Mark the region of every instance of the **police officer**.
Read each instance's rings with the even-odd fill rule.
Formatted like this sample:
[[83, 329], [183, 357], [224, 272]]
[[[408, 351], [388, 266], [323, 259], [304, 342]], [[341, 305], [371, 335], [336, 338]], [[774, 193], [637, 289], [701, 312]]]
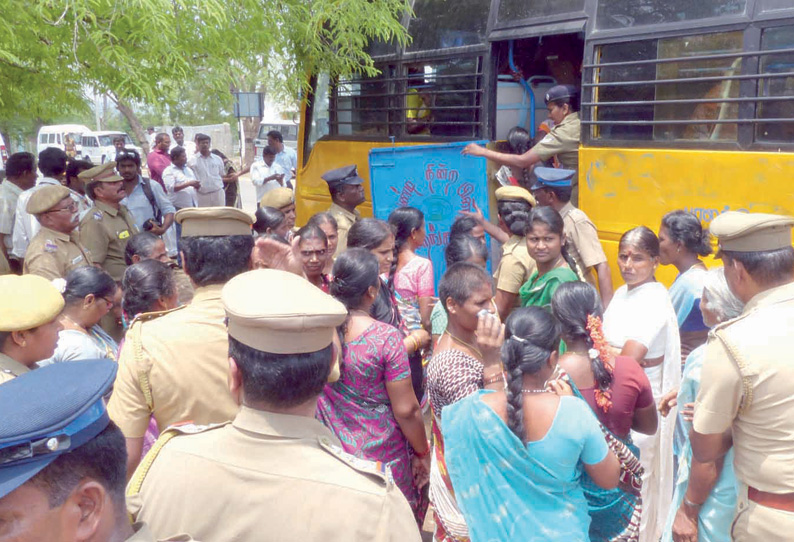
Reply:
[[[126, 519], [124, 494], [125, 476], [125, 443], [121, 431], [110, 422], [105, 409], [103, 395], [110, 389], [117, 365], [109, 360], [92, 360], [48, 366], [28, 373], [0, 387], [0, 410], [3, 414], [3, 424], [0, 433], [0, 538], [24, 541], [28, 540], [109, 542], [119, 540], [142, 542], [154, 542], [154, 537], [144, 524], [131, 525]], [[169, 540], [191, 540], [186, 535]]]
[[90, 251], [93, 261], [100, 266], [116, 281], [121, 281], [125, 270], [124, 252], [128, 239], [138, 231], [132, 213], [121, 202], [126, 196], [122, 177], [113, 172], [117, 162], [111, 161], [80, 173], [78, 177], [86, 181], [86, 192], [94, 201], [94, 207], [87, 212], [80, 222], [80, 242]]
[[281, 542], [388, 541], [410, 542], [419, 540], [419, 531], [410, 507], [385, 466], [350, 456], [341, 450], [339, 441], [314, 415], [318, 398], [326, 382], [337, 379], [340, 348], [334, 342], [337, 326], [345, 321], [347, 312], [343, 305], [295, 274], [274, 270], [254, 270], [232, 279], [223, 289], [222, 300], [228, 317], [230, 389], [243, 406], [233, 422], [212, 427], [176, 426], [164, 433], [150, 454], [156, 455], [149, 469], [142, 465], [128, 485], [131, 513], [139, 520], [146, 521], [157, 535], [165, 536], [188, 528], [196, 538], [258, 542], [264, 538]]
[[[62, 327], [57, 318], [64, 305], [64, 299], [58, 290], [46, 279], [37, 275], [0, 275], [0, 345], [0, 384], [8, 381], [28, 372], [36, 362], [49, 358], [53, 355], [58, 341], [58, 334]], [[0, 425], [0, 430], [5, 423], [5, 419]], [[0, 410], [4, 417], [7, 412]]]
[[[613, 295], [613, 288], [610, 269], [606, 256], [599, 240], [596, 227], [586, 214], [571, 203], [572, 183], [576, 172], [572, 170], [540, 167], [535, 167], [534, 172], [537, 180], [531, 189], [539, 205], [553, 207], [563, 218], [567, 252], [574, 260], [581, 275], [581, 279], [599, 288], [603, 307], [607, 307]], [[598, 279], [597, 284], [594, 271]]]
[[[579, 116], [579, 93], [575, 86], [569, 85], [558, 85], [550, 88], [545, 97], [550, 117], [555, 125], [543, 139], [524, 154], [516, 155], [496, 152], [472, 143], [466, 146], [462, 152], [469, 155], [484, 157], [495, 162], [500, 166], [507, 166], [526, 169], [555, 156], [563, 168], [578, 171], [578, 152], [581, 134], [581, 124]], [[572, 182], [572, 190], [571, 201], [574, 206], [578, 206], [578, 175], [574, 174]]]
[[528, 225], [529, 212], [536, 205], [536, 201], [530, 192], [523, 188], [515, 186], [497, 188], [495, 195], [499, 219], [499, 228], [503, 231], [507, 232], [511, 235], [502, 246], [502, 255], [494, 275], [496, 287], [495, 303], [500, 317], [503, 321], [519, 303], [519, 291], [522, 285], [527, 281], [537, 268], [535, 261], [529, 255], [526, 242], [525, 231]]
[[[734, 466], [739, 485], [738, 503], [732, 531], [735, 542], [791, 540], [794, 532], [794, 392], [794, 364], [791, 357], [794, 345], [794, 250], [791, 245], [792, 218], [778, 215], [725, 212], [712, 221], [709, 229], [717, 238], [728, 287], [746, 305], [741, 315], [712, 329], [707, 346], [696, 403], [691, 441], [694, 459], [703, 463], [713, 462], [723, 457], [732, 444], [735, 453]], [[696, 511], [703, 502], [684, 502]]]
[[87, 250], [80, 244], [74, 231], [79, 223], [78, 203], [71, 197], [71, 192], [68, 188], [58, 185], [44, 185], [32, 195], [26, 207], [28, 213], [36, 217], [42, 227], [33, 238], [28, 248], [24, 264], [24, 273], [36, 274], [51, 280], [57, 278], [65, 277], [69, 271], [77, 267], [92, 265], [92, 260]]
[[[277, 209], [283, 213], [285, 217], [285, 224], [291, 233], [294, 228], [296, 221], [296, 209], [294, 193], [292, 189], [285, 187], [277, 187], [265, 193], [260, 200], [260, 207], [271, 207]], [[292, 237], [288, 236], [288, 241]]]
[[364, 181], [357, 173], [357, 165], [350, 165], [326, 172], [322, 175], [322, 179], [327, 183], [332, 200], [332, 204], [328, 210], [335, 219], [338, 227], [338, 242], [334, 258], [347, 249], [347, 236], [350, 228], [362, 217], [356, 207], [365, 201], [364, 189], [363, 185]]
[[225, 316], [220, 297], [223, 285], [233, 277], [248, 270], [254, 243], [252, 232], [253, 216], [239, 209], [225, 207], [184, 208], [176, 214], [176, 221], [182, 225], [182, 258], [184, 270], [196, 287], [191, 304], [168, 312], [139, 315], [130, 327], [119, 356], [119, 372], [108, 407], [112, 419], [118, 424], [128, 441], [130, 474], [138, 464], [145, 434], [152, 414], [161, 431], [174, 423], [190, 420], [200, 424], [219, 423], [231, 420], [239, 409], [228, 390], [227, 379], [228, 339], [224, 322]]

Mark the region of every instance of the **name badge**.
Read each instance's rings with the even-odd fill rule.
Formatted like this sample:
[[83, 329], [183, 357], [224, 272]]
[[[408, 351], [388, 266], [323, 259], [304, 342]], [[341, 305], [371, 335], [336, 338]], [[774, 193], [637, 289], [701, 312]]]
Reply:
[[93, 213], [93, 216], [94, 220], [102, 220], [102, 213], [98, 211], [97, 211]]
[[48, 241], [45, 241], [44, 250], [46, 252], [57, 252], [58, 248], [57, 244], [50, 240], [46, 240]]
[[121, 239], [126, 239], [130, 237], [130, 233], [128, 230], [124, 230], [118, 234], [118, 238]]
[[83, 256], [81, 255], [76, 256], [71, 262], [72, 265], [74, 265], [81, 261], [83, 258]]

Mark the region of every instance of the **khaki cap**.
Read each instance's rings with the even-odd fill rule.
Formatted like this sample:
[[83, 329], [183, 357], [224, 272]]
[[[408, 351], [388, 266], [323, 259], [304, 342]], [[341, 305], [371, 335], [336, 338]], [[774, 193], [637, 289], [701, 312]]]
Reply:
[[518, 201], [525, 201], [533, 207], [537, 205], [536, 199], [534, 197], [529, 191], [521, 187], [515, 186], [505, 186], [498, 188], [495, 192], [495, 196], [497, 201], [513, 200]]
[[175, 221], [182, 226], [182, 237], [193, 237], [208, 236], [213, 237], [239, 235], [251, 235], [254, 218], [251, 214], [240, 209], [229, 207], [206, 207], [198, 208], [194, 207], [180, 210], [175, 214]]
[[85, 182], [116, 182], [124, 179], [116, 173], [114, 169], [116, 165], [116, 161], [111, 161], [84, 171], [78, 174], [78, 178], [85, 180]]
[[222, 289], [222, 301], [228, 317], [228, 332], [231, 337], [250, 347], [260, 351], [278, 354], [291, 354], [317, 352], [330, 345], [337, 327], [343, 323], [347, 316], [347, 311], [344, 305], [297, 275], [284, 271], [268, 269], [261, 269], [246, 272], [231, 279]]
[[295, 202], [294, 192], [290, 188], [284, 187], [277, 187], [277, 188], [270, 190], [264, 194], [260, 201], [260, 207], [271, 207], [279, 210], [292, 204]]
[[64, 199], [71, 196], [71, 191], [67, 188], [61, 185], [45, 185], [34, 191], [29, 200], [26, 207], [26, 211], [32, 215], [37, 215], [48, 211]]
[[720, 257], [721, 251], [750, 252], [759, 252], [775, 250], [791, 246], [791, 231], [794, 224], [794, 218], [780, 215], [757, 213], [746, 213], [729, 211], [721, 214], [712, 221], [709, 228], [711, 233], [717, 237], [719, 249], [716, 257]]
[[22, 275], [24, 276], [10, 275], [0, 276], [0, 297], [3, 301], [0, 305], [0, 331], [5, 332], [27, 330], [32, 329], [52, 321], [58, 316], [64, 305], [64, 299], [55, 286], [48, 280], [37, 275]]

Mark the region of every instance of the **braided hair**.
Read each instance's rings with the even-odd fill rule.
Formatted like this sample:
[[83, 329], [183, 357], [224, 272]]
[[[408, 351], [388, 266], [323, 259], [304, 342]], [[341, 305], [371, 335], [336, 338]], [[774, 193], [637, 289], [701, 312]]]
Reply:
[[[361, 248], [351, 248], [344, 251], [335, 261], [332, 272], [333, 276], [329, 289], [329, 293], [346, 307], [348, 311], [358, 308], [361, 304], [362, 299], [370, 287], [379, 285], [379, 278], [378, 273], [379, 265], [376, 257], [368, 250]], [[347, 319], [338, 329], [343, 345], [347, 327]]]
[[575, 261], [570, 255], [566, 247], [566, 238], [564, 232], [564, 222], [560, 214], [552, 208], [547, 206], [534, 207], [529, 214], [526, 228], [524, 235], [528, 234], [535, 223], [539, 223], [547, 225], [550, 231], [555, 234], [560, 236], [561, 240], [561, 255], [571, 269], [578, 277], [584, 276]]
[[512, 235], [524, 236], [530, 225], [530, 214], [532, 210], [532, 206], [527, 201], [521, 200], [501, 200], [497, 202], [497, 211]]
[[505, 321], [505, 340], [500, 352], [507, 375], [507, 422], [510, 429], [522, 442], [526, 442], [523, 415], [522, 383], [524, 374], [535, 374], [541, 370], [552, 354], [559, 349], [560, 339], [557, 325], [549, 312], [539, 307], [516, 308]]
[[397, 255], [402, 251], [414, 231], [424, 227], [425, 220], [422, 211], [413, 207], [405, 206], [407, 207], [400, 207], [391, 212], [388, 218], [388, 222], [394, 230], [395, 240], [395, 251]]

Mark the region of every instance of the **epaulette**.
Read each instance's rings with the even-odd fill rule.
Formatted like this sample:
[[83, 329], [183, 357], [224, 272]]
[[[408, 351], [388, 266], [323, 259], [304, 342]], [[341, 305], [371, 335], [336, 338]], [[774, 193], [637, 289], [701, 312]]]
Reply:
[[387, 464], [358, 458], [346, 452], [340, 447], [336, 445], [326, 436], [319, 436], [318, 441], [321, 447], [326, 451], [346, 465], [361, 473], [370, 475], [375, 477], [386, 485], [387, 489], [391, 489], [394, 484], [394, 480], [391, 470]]
[[145, 322], [154, 320], [164, 315], [181, 310], [188, 305], [183, 305], [172, 309], [161, 311], [156, 311], [143, 313], [139, 313], [132, 321], [130, 324], [130, 327], [137, 323], [141, 322]]

